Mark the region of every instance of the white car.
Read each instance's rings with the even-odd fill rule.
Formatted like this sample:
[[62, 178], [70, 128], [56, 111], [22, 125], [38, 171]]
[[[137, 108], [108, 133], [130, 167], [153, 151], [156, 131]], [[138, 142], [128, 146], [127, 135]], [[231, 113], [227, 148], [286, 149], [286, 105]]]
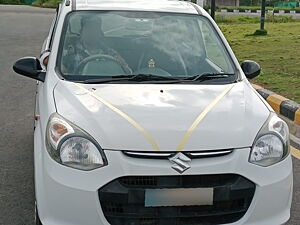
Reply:
[[248, 80], [260, 74], [260, 66], [252, 61], [245, 61], [240, 65], [215, 22], [202, 8], [189, 2], [160, 0], [66, 0], [59, 7], [49, 35], [42, 48], [48, 55], [40, 60], [33, 57], [22, 58], [14, 64], [14, 70], [22, 75], [38, 80], [37, 87], [34, 140], [34, 154], [36, 209], [36, 224], [53, 225], [211, 225], [217, 224], [270, 225], [284, 224], [290, 217], [293, 179], [291, 158], [289, 148], [289, 133], [286, 123], [282, 121], [252, 87]]

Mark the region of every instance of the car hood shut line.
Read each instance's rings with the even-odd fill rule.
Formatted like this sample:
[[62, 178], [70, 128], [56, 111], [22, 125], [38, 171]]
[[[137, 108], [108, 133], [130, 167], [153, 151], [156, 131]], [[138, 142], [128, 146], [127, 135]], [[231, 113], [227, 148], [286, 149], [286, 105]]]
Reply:
[[53, 91], [58, 113], [83, 129], [98, 141], [103, 149], [139, 151], [180, 151], [193, 151], [243, 148], [251, 146], [258, 132], [267, 119], [270, 112], [246, 82], [224, 85], [188, 85], [166, 84], [155, 85], [149, 84], [76, 84], [72, 82], [60, 81]]

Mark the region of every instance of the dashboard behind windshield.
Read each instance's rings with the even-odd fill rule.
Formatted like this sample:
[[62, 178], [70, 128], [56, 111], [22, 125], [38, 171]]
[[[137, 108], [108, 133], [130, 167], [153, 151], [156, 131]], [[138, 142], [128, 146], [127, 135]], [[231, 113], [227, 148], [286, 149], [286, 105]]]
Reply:
[[211, 74], [233, 74], [234, 70], [232, 62], [216, 32], [209, 21], [205, 17], [197, 15], [171, 13], [149, 12], [118, 11], [77, 11], [69, 14], [66, 19], [61, 41], [60, 49], [57, 62], [57, 66], [63, 77], [68, 80], [74, 80], [83, 81], [87, 79], [98, 79], [110, 77], [135, 74], [149, 74], [168, 77], [179, 78], [186, 78], [206, 73]]

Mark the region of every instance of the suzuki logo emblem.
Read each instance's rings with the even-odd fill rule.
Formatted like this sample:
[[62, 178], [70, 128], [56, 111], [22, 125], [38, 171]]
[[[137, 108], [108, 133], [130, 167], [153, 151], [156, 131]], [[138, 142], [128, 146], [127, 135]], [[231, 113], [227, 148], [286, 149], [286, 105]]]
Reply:
[[186, 154], [181, 153], [177, 153], [176, 155], [169, 158], [169, 160], [172, 164], [172, 168], [178, 172], [182, 174], [184, 171], [188, 170], [191, 166], [189, 164], [191, 161], [192, 160], [185, 155]]

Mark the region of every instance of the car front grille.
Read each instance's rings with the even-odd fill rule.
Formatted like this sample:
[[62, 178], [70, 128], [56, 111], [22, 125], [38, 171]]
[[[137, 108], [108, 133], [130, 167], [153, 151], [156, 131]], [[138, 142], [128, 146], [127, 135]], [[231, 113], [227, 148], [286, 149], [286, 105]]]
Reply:
[[[129, 157], [141, 158], [154, 159], [167, 159], [177, 154], [179, 152], [149, 152], [141, 151], [143, 152], [137, 151], [123, 151], [123, 155], [124, 154]], [[186, 151], [184, 153], [185, 155], [192, 159], [201, 158], [207, 158], [218, 157], [228, 155], [232, 153], [233, 151], [233, 149], [226, 149], [222, 150], [218, 150], [200, 151], [194, 151], [190, 152]]]
[[[247, 211], [251, 203], [255, 190], [255, 184], [243, 177], [235, 174], [223, 174], [221, 175], [193, 175], [171, 176], [129, 176], [116, 179], [99, 189], [99, 197], [101, 206], [104, 214], [108, 222], [112, 225], [209, 225], [231, 223], [235, 222], [242, 218]], [[148, 189], [162, 189], [173, 188], [214, 188], [213, 205], [191, 206], [175, 206], [153, 207], [145, 207], [145, 190]]]

